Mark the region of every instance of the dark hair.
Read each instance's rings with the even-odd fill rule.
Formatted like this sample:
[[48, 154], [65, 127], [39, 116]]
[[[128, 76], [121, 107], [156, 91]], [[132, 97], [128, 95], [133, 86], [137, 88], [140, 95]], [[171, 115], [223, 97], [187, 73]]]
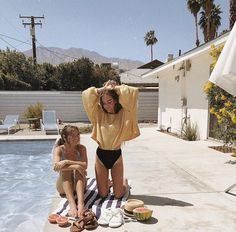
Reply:
[[115, 90], [111, 89], [107, 90], [104, 90], [100, 96], [100, 104], [104, 112], [108, 113], [106, 109], [104, 108], [102, 98], [104, 95], [108, 95], [116, 102], [114, 108], [114, 110], [115, 114], [119, 112], [122, 108], [122, 106], [119, 102], [119, 96]]
[[67, 125], [62, 129], [61, 134], [61, 139], [60, 139], [62, 144], [65, 144], [63, 143], [68, 142], [68, 136], [72, 134], [73, 131], [78, 131], [79, 134], [79, 128], [77, 126]]

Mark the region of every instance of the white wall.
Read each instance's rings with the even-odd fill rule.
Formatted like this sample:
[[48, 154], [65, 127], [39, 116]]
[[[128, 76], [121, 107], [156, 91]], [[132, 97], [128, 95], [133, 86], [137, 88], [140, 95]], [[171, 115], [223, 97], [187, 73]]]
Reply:
[[175, 78], [177, 76], [175, 70], [171, 67], [158, 75], [159, 77], [159, 99], [158, 120], [158, 126], [163, 128], [166, 129], [167, 127], [171, 127], [171, 131], [174, 132], [179, 132], [181, 128], [181, 120], [182, 116], [181, 113], [181, 83], [176, 81]]
[[[208, 129], [209, 125], [208, 118], [208, 102], [205, 94], [203, 90], [204, 85], [208, 81], [210, 74], [210, 65], [212, 62], [212, 58], [210, 55], [211, 47], [210, 49], [211, 44], [209, 42], [207, 45], [197, 48], [196, 51], [192, 51], [188, 54], [182, 56], [156, 69], [152, 72], [158, 75], [159, 79], [159, 96], [158, 119], [158, 128], [166, 129], [170, 126], [172, 132], [180, 133], [183, 118], [186, 113], [192, 123], [196, 123], [198, 127], [199, 139], [203, 140], [208, 138]], [[215, 41], [215, 46], [224, 43], [227, 38], [227, 36]], [[190, 60], [191, 64], [190, 70], [186, 71], [186, 60]], [[183, 97], [187, 99], [186, 107], [184, 107], [181, 100]], [[185, 63], [185, 68], [181, 70], [181, 68]]]
[[187, 80], [186, 89], [187, 102], [188, 114], [190, 117], [191, 122], [196, 123], [198, 127], [200, 139], [208, 139], [208, 101], [206, 95], [204, 91], [204, 86], [208, 80], [210, 75], [210, 64], [212, 63], [212, 59], [208, 52], [201, 55], [197, 56], [192, 59], [192, 64], [191, 71], [187, 72], [186, 79]]
[[[0, 91], [0, 119], [4, 119], [7, 114], [20, 114], [20, 121], [26, 121], [24, 116], [24, 112], [28, 106], [34, 104], [38, 102], [42, 103], [46, 109], [52, 110], [56, 110], [57, 114], [57, 118], [59, 118], [63, 121], [73, 122], [74, 121], [87, 122], [88, 119], [83, 107], [81, 92], [59, 91]], [[158, 91], [144, 92], [140, 91], [139, 95], [138, 112], [138, 121], [157, 120], [158, 104]]]

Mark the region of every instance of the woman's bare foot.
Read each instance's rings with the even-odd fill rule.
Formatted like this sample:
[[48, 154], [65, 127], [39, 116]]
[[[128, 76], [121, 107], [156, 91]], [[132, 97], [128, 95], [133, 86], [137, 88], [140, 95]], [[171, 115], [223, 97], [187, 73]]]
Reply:
[[76, 218], [78, 216], [78, 212], [76, 208], [72, 207], [74, 208], [70, 208], [68, 212], [68, 214], [71, 218], [72, 217]]
[[77, 210], [78, 217], [81, 217], [84, 210], [85, 209], [83, 205], [83, 208], [82, 206], [78, 206], [78, 212]]

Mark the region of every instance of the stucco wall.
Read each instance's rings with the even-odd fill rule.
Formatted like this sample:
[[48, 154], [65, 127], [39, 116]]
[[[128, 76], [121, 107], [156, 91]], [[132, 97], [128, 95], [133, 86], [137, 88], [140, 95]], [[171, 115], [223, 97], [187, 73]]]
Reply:
[[199, 139], [206, 139], [208, 134], [207, 124], [208, 114], [208, 103], [204, 92], [203, 87], [209, 77], [209, 67], [211, 62], [211, 58], [208, 53], [207, 53], [197, 56], [191, 59], [191, 67], [189, 71], [184, 70], [186, 69], [181, 69], [183, 62], [178, 63], [174, 65], [159, 73], [159, 114], [158, 123], [159, 127], [165, 127], [163, 128], [171, 127], [171, 131], [174, 132], [180, 133], [181, 129], [182, 123], [184, 123], [184, 117], [187, 116], [191, 123], [197, 124], [199, 132]]
[[[181, 126], [184, 121], [184, 117], [187, 116], [187, 118], [192, 123], [197, 123], [199, 139], [203, 140], [208, 138], [209, 117], [208, 108], [208, 102], [205, 94], [203, 90], [204, 84], [209, 80], [210, 72], [210, 65], [212, 62], [212, 57], [210, 56], [211, 44], [215, 44], [217, 46], [225, 42], [227, 36], [221, 38], [196, 49], [187, 54], [186, 54], [156, 69], [151, 72], [158, 75], [159, 79], [159, 96], [158, 119], [158, 128], [166, 129], [171, 126], [171, 132], [176, 132], [180, 134]], [[191, 68], [187, 68], [186, 62], [190, 62]]]

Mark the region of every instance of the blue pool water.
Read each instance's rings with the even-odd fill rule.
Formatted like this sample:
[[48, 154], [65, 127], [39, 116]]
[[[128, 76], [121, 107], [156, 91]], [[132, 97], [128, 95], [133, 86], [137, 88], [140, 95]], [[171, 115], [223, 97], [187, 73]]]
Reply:
[[55, 141], [9, 141], [5, 142], [0, 142], [0, 206], [0, 232], [8, 232], [12, 231], [16, 232], [37, 231], [37, 232], [42, 231], [50, 209], [52, 198], [55, 193], [55, 187], [56, 173], [53, 172], [52, 167], [52, 156], [51, 152], [54, 142]]

